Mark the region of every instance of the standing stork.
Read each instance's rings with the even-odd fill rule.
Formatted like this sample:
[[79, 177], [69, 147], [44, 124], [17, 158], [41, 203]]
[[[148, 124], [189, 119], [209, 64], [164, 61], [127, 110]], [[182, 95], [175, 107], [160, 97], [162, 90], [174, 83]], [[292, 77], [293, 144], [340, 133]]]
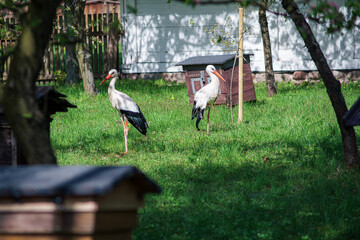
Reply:
[[125, 150], [124, 154], [126, 154], [128, 150], [127, 143], [128, 130], [129, 130], [127, 122], [129, 121], [138, 131], [144, 135], [146, 135], [148, 125], [144, 116], [140, 110], [139, 106], [126, 94], [116, 90], [115, 87], [116, 80], [118, 79], [118, 72], [114, 69], [109, 71], [107, 77], [99, 85], [103, 84], [106, 80], [111, 79], [108, 89], [108, 93], [109, 99], [113, 107], [118, 111], [122, 121], [124, 133], [125, 146]]
[[226, 82], [224, 78], [217, 72], [215, 67], [212, 65], [207, 65], [206, 70], [207, 74], [211, 77], [211, 82], [202, 88], [198, 91], [196, 93], [194, 97], [194, 103], [192, 111], [192, 119], [197, 118], [196, 123], [196, 127], [199, 132], [200, 130], [198, 126], [198, 125], [201, 119], [203, 118], [206, 108], [208, 108], [207, 125], [207, 134], [209, 134], [209, 123], [210, 109], [216, 100], [217, 96], [218, 96], [220, 87], [220, 83], [219, 78]]

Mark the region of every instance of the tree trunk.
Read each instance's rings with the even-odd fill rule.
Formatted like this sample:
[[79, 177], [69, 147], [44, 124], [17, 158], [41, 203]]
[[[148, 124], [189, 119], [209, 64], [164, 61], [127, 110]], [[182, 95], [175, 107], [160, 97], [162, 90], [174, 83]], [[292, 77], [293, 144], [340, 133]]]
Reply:
[[91, 55], [89, 52], [87, 45], [83, 43], [77, 43], [76, 46], [76, 52], [81, 74], [83, 81], [84, 89], [87, 94], [92, 96], [97, 95], [98, 91], [95, 85], [92, 68], [91, 59]]
[[272, 62], [272, 58], [271, 45], [269, 33], [268, 24], [266, 13], [266, 8], [268, 4], [268, 0], [262, 0], [261, 5], [265, 7], [259, 7], [259, 22], [262, 36], [263, 44], [264, 57], [265, 67], [265, 77], [267, 88], [267, 92], [269, 97], [273, 97], [272, 96], [277, 94], [277, 88], [274, 75]]
[[74, 14], [76, 21], [75, 28], [78, 32], [80, 41], [76, 45], [76, 53], [81, 75], [83, 80], [84, 89], [87, 94], [92, 96], [97, 94], [98, 92], [94, 81], [92, 65], [92, 57], [90, 52], [89, 47], [86, 42], [86, 31], [84, 11], [85, 9], [85, 1], [77, 1], [75, 5], [75, 10]]
[[358, 167], [359, 163], [359, 155], [355, 132], [353, 127], [346, 128], [343, 121], [344, 114], [348, 111], [345, 100], [341, 92], [341, 87], [340, 82], [336, 80], [319, 45], [303, 15], [301, 14], [297, 5], [293, 0], [282, 0], [282, 5], [295, 24], [299, 33], [303, 39], [308, 50], [315, 64], [326, 87], [330, 99], [335, 112], [338, 124], [341, 132], [344, 150], [345, 163], [348, 169]]
[[42, 64], [44, 52], [49, 40], [53, 25], [53, 21], [59, 1], [35, 0], [30, 2], [28, 13], [22, 18], [22, 33], [19, 38], [14, 54], [7, 81], [5, 87], [1, 88], [0, 99], [2, 107], [3, 106], [6, 117], [10, 124], [15, 134], [16, 139], [24, 154], [29, 164], [56, 164], [56, 159], [50, 144], [50, 137], [47, 127], [47, 119], [40, 110], [35, 99], [35, 84], [39, 74]]
[[65, 45], [66, 51], [66, 83], [70, 85], [74, 84], [79, 82], [79, 66], [77, 58], [75, 51], [75, 45], [78, 40], [76, 32], [74, 30], [75, 23], [75, 19], [73, 13], [75, 10], [75, 6], [73, 3], [74, 0], [65, 0], [65, 10], [64, 12], [67, 42]]
[[77, 58], [75, 51], [76, 47], [75, 48], [75, 43], [68, 43], [65, 45], [66, 51], [66, 82], [68, 85], [72, 85], [79, 82], [79, 66]]

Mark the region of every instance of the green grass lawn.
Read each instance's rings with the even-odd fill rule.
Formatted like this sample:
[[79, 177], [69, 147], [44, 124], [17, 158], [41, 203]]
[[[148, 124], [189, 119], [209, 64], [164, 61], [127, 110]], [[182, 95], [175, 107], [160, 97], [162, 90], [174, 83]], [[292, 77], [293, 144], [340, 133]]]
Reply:
[[[134, 127], [130, 127], [128, 140], [129, 154], [122, 156], [124, 145], [122, 125], [118, 114], [108, 100], [106, 83], [99, 88], [100, 94], [95, 97], [87, 97], [81, 89], [81, 85], [74, 87], [59, 87], [59, 91], [67, 95], [70, 102], [79, 107], [66, 113], [57, 113], [51, 126], [52, 143], [60, 165], [92, 165], [103, 166], [134, 165], [162, 187], [161, 195], [147, 195], [145, 207], [139, 211], [139, 224], [134, 233], [134, 239], [298, 239], [360, 239], [360, 175], [358, 171], [347, 171], [344, 166], [342, 140], [333, 110], [323, 84], [304, 84], [297, 86], [287, 83], [279, 83], [279, 94], [271, 99], [267, 97], [265, 84], [256, 85], [257, 102], [244, 104], [244, 122], [240, 125], [231, 123], [230, 110], [225, 106], [216, 106], [211, 112], [210, 135], [206, 135], [206, 120], [200, 123], [201, 132], [196, 131], [195, 120], [191, 121], [191, 109], [185, 84], [178, 84], [157, 80], [138, 81], [118, 80], [117, 88], [129, 95], [137, 102], [149, 123], [150, 128], [146, 137], [142, 136]], [[360, 85], [353, 83], [341, 87], [349, 108], [359, 96]], [[237, 105], [233, 116], [237, 118]], [[360, 131], [356, 127], [357, 137]]]

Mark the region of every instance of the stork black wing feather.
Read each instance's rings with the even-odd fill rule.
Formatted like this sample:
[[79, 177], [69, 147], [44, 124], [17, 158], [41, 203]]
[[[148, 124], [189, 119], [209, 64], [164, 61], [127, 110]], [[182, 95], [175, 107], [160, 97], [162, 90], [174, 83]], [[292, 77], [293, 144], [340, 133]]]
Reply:
[[146, 135], [148, 125], [144, 116], [140, 110], [140, 108], [139, 107], [139, 112], [135, 112], [123, 110], [120, 110], [121, 113], [125, 115], [128, 120], [138, 131], [144, 135]]
[[194, 103], [192, 111], [192, 121], [195, 117], [197, 118], [196, 122], [196, 126], [197, 130], [199, 130], [200, 132], [199, 125], [198, 127], [200, 121], [203, 117], [205, 109], [200, 109], [200, 107], [196, 107], [196, 100], [194, 100]]

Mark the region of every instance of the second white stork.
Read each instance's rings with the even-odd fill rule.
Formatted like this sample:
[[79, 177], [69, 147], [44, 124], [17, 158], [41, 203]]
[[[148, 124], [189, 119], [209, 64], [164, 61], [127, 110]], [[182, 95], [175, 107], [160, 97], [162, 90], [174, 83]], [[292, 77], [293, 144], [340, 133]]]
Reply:
[[127, 140], [129, 128], [127, 122], [129, 121], [138, 131], [144, 135], [146, 135], [148, 125], [145, 118], [138, 105], [126, 94], [116, 90], [115, 87], [116, 81], [118, 78], [118, 72], [114, 69], [109, 71], [107, 77], [99, 85], [103, 84], [106, 80], [111, 79], [108, 89], [108, 93], [109, 99], [113, 107], [118, 111], [122, 121], [124, 133], [125, 146], [125, 150], [124, 155], [128, 152]]
[[215, 67], [212, 65], [207, 65], [206, 70], [207, 74], [211, 77], [211, 82], [205, 86], [195, 93], [194, 99], [194, 103], [192, 111], [192, 119], [197, 118], [196, 123], [196, 128], [200, 131], [199, 127], [198, 126], [201, 119], [203, 118], [205, 110], [208, 108], [207, 125], [207, 132], [209, 135], [209, 123], [210, 109], [216, 100], [218, 96], [220, 87], [220, 83], [219, 78], [226, 82], [224, 78], [217, 72]]

